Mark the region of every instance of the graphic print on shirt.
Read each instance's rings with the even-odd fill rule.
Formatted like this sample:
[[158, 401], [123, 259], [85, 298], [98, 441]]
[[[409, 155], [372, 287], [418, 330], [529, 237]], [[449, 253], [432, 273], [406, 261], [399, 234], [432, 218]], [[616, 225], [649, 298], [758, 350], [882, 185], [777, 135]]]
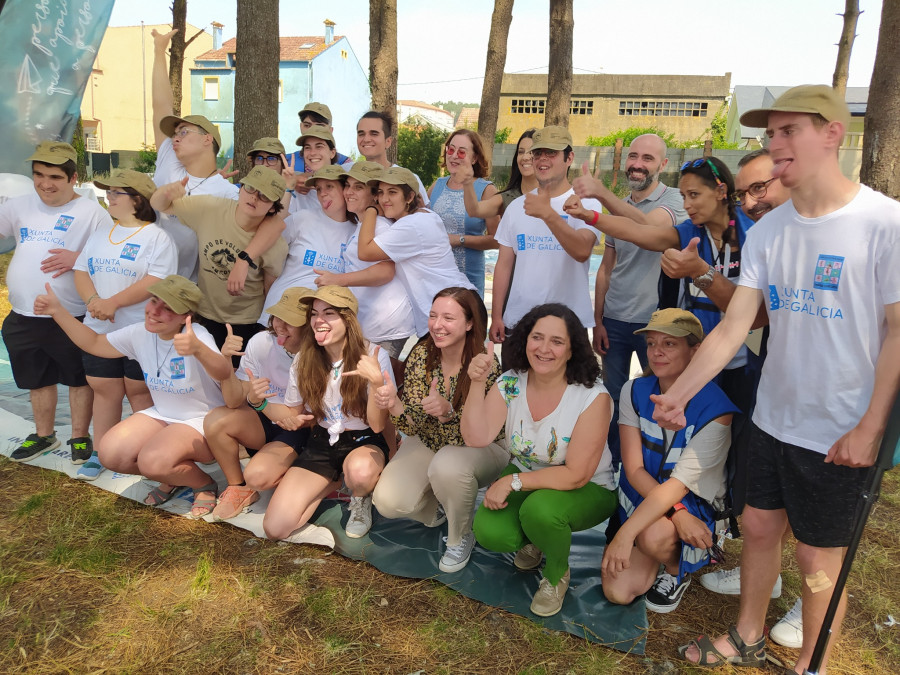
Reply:
[[204, 267], [204, 271], [210, 272], [216, 275], [220, 280], [227, 280], [233, 266], [237, 258], [234, 245], [230, 242], [220, 239], [207, 242], [202, 252], [202, 257], [212, 265]]
[[820, 290], [837, 291], [839, 284], [844, 261], [844, 257], [829, 255], [819, 255], [817, 262], [814, 280], [814, 288]]
[[813, 281], [813, 289], [785, 286], [780, 288], [774, 284], [769, 284], [769, 310], [787, 310], [794, 313], [799, 313], [826, 319], [844, 319], [842, 309], [838, 306], [824, 304], [830, 300], [833, 302], [837, 299], [820, 291], [837, 292], [844, 267], [844, 257], [840, 256], [819, 254], [816, 259]]
[[520, 461], [524, 468], [530, 470], [533, 464], [534, 448], [534, 442], [525, 438], [523, 434], [523, 421], [519, 421], [519, 428], [510, 435], [509, 444], [510, 453]]
[[69, 228], [74, 221], [74, 216], [66, 215], [60, 215], [53, 229], [65, 232], [67, 232]]
[[129, 243], [124, 245], [122, 251], [120, 255], [121, 258], [132, 261], [135, 261], [141, 247], [140, 244], [133, 243]]
[[185, 364], [184, 357], [175, 357], [170, 360], [170, 371], [171, 379], [185, 379]]
[[340, 243], [340, 253], [335, 256], [324, 255], [315, 250], [307, 249], [303, 258], [303, 265], [319, 270], [325, 270], [337, 273], [344, 273], [345, 269], [345, 264], [344, 253], [346, 249], [346, 243]]

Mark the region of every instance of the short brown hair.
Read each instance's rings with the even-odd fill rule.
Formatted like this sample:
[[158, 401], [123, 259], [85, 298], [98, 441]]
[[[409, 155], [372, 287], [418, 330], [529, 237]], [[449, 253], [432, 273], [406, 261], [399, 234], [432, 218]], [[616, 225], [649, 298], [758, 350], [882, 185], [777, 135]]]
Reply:
[[457, 129], [451, 133], [444, 145], [444, 150], [441, 160], [441, 165], [446, 167], [446, 151], [453, 139], [458, 135], [465, 135], [471, 142], [476, 156], [476, 160], [473, 164], [473, 173], [476, 178], [483, 178], [489, 174], [489, 168], [484, 151], [484, 146], [478, 134], [471, 130], [467, 129]]

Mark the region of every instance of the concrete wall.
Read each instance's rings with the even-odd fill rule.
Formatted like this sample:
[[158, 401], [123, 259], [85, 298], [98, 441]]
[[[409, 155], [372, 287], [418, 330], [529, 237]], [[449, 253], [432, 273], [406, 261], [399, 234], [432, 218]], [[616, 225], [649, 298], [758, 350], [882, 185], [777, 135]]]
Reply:
[[[154, 145], [154, 132], [152, 124], [151, 74], [153, 62], [153, 40], [150, 33], [153, 28], [163, 32], [171, 29], [166, 25], [108, 27], [101, 44], [82, 102], [81, 113], [84, 121], [86, 134], [97, 139], [89, 141], [92, 149], [105, 152], [120, 150], [140, 150], [143, 144]], [[183, 93], [182, 114], [191, 114], [191, 100], [190, 65], [196, 57], [212, 48], [212, 35], [204, 32], [187, 47], [182, 83]], [[187, 29], [189, 36], [195, 35], [199, 29], [188, 24]]]

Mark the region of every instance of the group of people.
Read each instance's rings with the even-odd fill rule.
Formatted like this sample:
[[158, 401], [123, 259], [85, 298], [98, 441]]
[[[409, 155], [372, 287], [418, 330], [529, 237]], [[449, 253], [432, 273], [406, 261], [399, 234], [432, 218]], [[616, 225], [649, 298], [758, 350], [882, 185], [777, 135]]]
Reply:
[[[607, 600], [624, 605], [641, 596], [658, 613], [676, 609], [696, 572], [719, 558], [716, 531], [740, 514], [744, 541], [741, 568], [702, 575], [704, 588], [741, 596], [741, 617], [723, 638], [698, 637], [681, 651], [691, 663], [758, 665], [764, 660], [767, 598], [780, 596], [780, 549], [793, 532], [804, 585], [801, 599], [770, 637], [799, 648], [798, 673], [807, 665], [852, 524], [853, 511], [900, 380], [896, 346], [900, 282], [895, 250], [900, 206], [841, 175], [836, 155], [850, 116], [831, 87], [792, 88], [768, 108], [747, 112], [741, 123], [765, 127], [770, 148], [746, 155], [736, 177], [714, 156], [684, 163], [677, 190], [658, 181], [667, 162], [665, 143], [653, 134], [633, 139], [625, 162], [630, 195], [621, 200], [586, 169], [571, 183], [572, 137], [562, 126], [528, 131], [518, 140], [510, 184], [500, 191], [487, 180], [488, 166], [478, 135], [458, 129], [444, 143], [445, 175], [426, 191], [414, 173], [386, 161], [393, 119], [371, 111], [358, 121], [358, 149], [364, 160], [353, 162], [336, 151], [328, 106], [312, 102], [301, 111], [300, 151], [290, 156], [274, 137], [256, 141], [239, 187], [216, 170], [219, 131], [203, 116], [174, 117], [164, 59], [170, 35], [154, 34], [153, 103], [159, 153], [155, 179], [124, 169], [94, 183], [107, 191], [109, 211], [75, 194], [74, 150], [66, 143], [44, 142], [30, 158], [36, 193], [0, 206], [0, 233], [18, 237], [7, 280], [13, 310], [2, 329], [18, 387], [31, 390], [36, 429], [11, 456], [21, 462], [58, 447], [53, 427], [57, 384], [70, 386], [73, 461], [87, 480], [107, 468], [156, 480], [144, 502], [162, 505], [184, 486], [193, 490], [192, 518], [232, 519], [272, 490], [263, 525], [268, 537], [285, 540], [309, 521], [322, 499], [343, 485], [350, 494], [345, 534], [362, 538], [373, 525], [372, 504], [384, 518], [411, 518], [427, 527], [448, 526], [439, 569], [450, 574], [465, 568], [477, 543], [489, 550], [515, 553], [515, 568], [543, 571], [530, 608], [538, 617], [559, 613], [569, 584], [571, 533], [608, 523], [606, 548], [596, 564]], [[485, 306], [485, 249], [498, 248], [490, 312]], [[591, 301], [590, 256], [602, 233], [607, 244]], [[224, 490], [198, 465], [215, 461], [226, 477]], [[628, 380], [634, 353], [646, 371]], [[121, 421], [125, 395], [135, 414]]]

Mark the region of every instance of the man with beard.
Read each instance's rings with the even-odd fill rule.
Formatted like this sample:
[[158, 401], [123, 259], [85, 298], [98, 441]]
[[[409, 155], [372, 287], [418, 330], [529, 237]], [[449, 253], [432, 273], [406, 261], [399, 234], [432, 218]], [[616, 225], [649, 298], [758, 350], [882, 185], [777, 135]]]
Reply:
[[[644, 327], [657, 307], [660, 253], [642, 249], [632, 243], [607, 236], [603, 258], [596, 278], [593, 341], [594, 348], [604, 359], [604, 383], [616, 404], [609, 435], [609, 444], [616, 466], [620, 459], [618, 428], [618, 405], [620, 389], [629, 378], [632, 354], [636, 352], [642, 366], [647, 367], [645, 340], [642, 335], [633, 332]], [[666, 143], [656, 134], [645, 134], [635, 138], [630, 145], [626, 159], [626, 175], [631, 192], [624, 200], [618, 198], [599, 180], [593, 178], [587, 170], [572, 182], [578, 198], [595, 197], [612, 215], [626, 217], [637, 222], [670, 228], [687, 218], [680, 192], [659, 182], [659, 174], [667, 166]]]

